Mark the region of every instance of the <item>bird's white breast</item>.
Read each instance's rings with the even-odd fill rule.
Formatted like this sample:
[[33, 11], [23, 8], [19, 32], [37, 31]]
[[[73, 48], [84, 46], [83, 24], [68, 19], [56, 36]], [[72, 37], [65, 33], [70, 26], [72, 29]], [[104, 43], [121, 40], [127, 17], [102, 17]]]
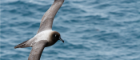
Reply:
[[51, 30], [46, 30], [44, 31], [43, 31], [37, 34], [38, 35], [34, 36], [38, 38], [34, 41], [37, 42], [41, 40], [48, 40], [49, 42], [51, 32], [54, 32]]

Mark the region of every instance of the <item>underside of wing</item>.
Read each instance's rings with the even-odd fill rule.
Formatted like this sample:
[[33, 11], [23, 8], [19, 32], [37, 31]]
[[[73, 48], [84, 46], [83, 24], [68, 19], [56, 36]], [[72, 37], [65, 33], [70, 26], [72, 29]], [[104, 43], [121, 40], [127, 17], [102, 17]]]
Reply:
[[65, 0], [55, 0], [53, 4], [52, 5], [44, 15], [42, 18], [40, 25], [40, 27], [38, 31], [38, 33], [45, 30], [50, 29], [52, 29], [53, 20], [57, 12], [62, 5], [64, 1]]

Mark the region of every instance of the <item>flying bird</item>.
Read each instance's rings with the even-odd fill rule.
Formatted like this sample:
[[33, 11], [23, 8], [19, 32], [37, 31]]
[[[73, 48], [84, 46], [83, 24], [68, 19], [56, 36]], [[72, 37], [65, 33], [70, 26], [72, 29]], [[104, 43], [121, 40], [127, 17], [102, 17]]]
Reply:
[[32, 38], [26, 41], [21, 43], [14, 47], [15, 48], [22, 48], [29, 47], [33, 47], [34, 45], [35, 44], [42, 40], [46, 40], [48, 42], [45, 44], [45, 48], [46, 47], [50, 46], [54, 44], [59, 40], [61, 40], [64, 44], [64, 39], [63, 41], [59, 32], [55, 31], [52, 30], [52, 26], [54, 18], [59, 9], [62, 5], [64, 1], [65, 0], [54, 0], [54, 2], [50, 8], [49, 7], [48, 12], [47, 10], [42, 18], [39, 29], [36, 35]]

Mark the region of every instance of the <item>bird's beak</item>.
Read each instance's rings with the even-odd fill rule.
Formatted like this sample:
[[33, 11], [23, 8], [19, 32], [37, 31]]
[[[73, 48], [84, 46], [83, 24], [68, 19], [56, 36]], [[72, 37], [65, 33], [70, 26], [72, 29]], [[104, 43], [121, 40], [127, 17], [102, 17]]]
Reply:
[[59, 40], [61, 40], [64, 44], [64, 41], [60, 36]]

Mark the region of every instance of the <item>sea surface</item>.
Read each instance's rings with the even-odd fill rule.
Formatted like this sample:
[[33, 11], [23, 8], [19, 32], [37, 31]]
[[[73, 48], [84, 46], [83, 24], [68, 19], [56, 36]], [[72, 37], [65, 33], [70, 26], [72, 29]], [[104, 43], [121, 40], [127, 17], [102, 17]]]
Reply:
[[[54, 20], [52, 29], [61, 33], [62, 38], [65, 42], [64, 44], [60, 41], [53, 45], [54, 46], [46, 47], [44, 50], [42, 54], [41, 60], [140, 60], [140, 0], [65, 0], [65, 1], [55, 17]], [[14, 46], [33, 37], [37, 32], [39, 28], [41, 19], [44, 14], [48, 9], [50, 7], [54, 0], [0, 0], [0, 53], [0, 60], [27, 60], [29, 55], [32, 48], [31, 47], [14, 49]]]

